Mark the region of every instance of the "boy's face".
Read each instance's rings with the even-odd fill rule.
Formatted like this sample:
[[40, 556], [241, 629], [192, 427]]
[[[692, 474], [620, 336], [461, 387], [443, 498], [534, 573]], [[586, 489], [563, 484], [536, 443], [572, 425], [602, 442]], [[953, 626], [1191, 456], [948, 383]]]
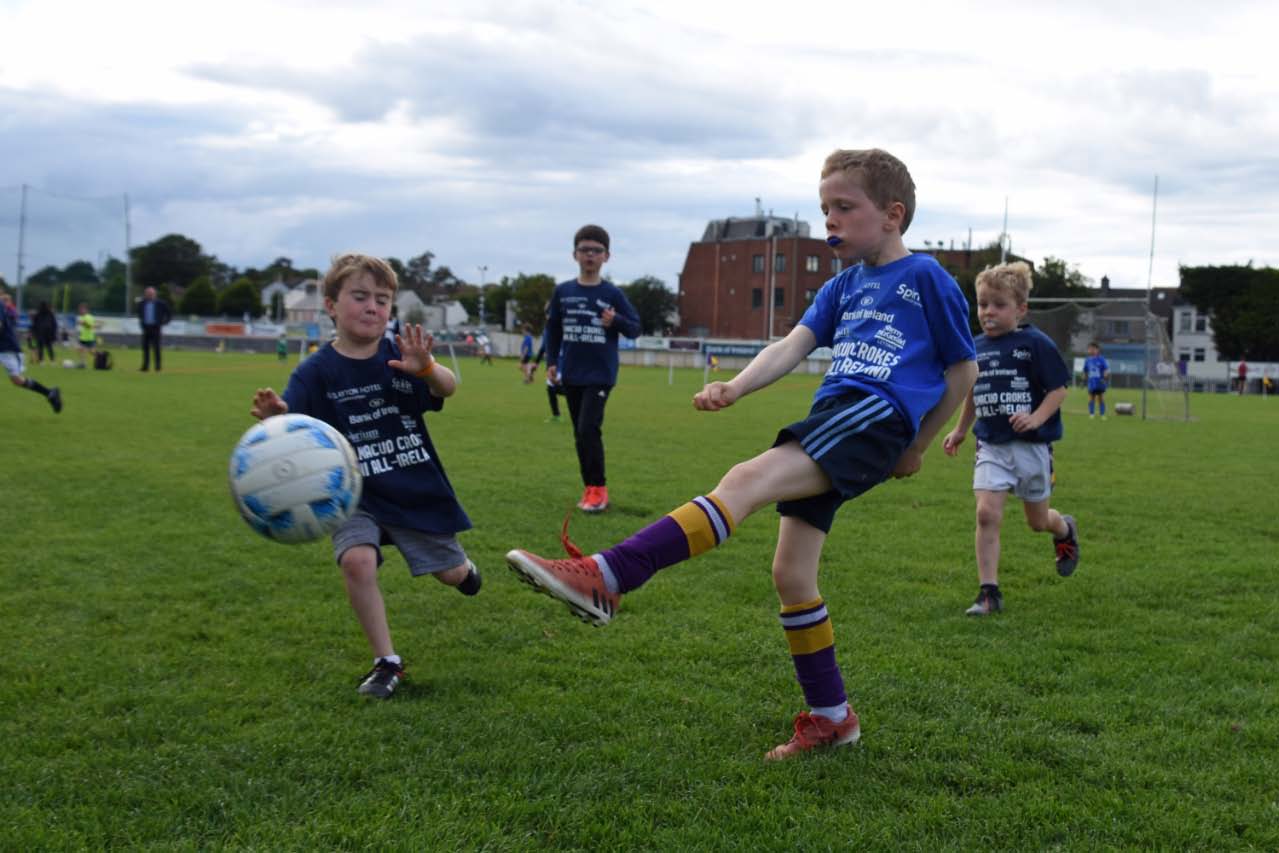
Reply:
[[588, 239], [584, 239], [575, 246], [574, 256], [578, 263], [582, 274], [590, 276], [597, 275], [609, 258], [609, 252], [601, 243]]
[[333, 318], [340, 336], [351, 343], [364, 344], [380, 339], [383, 335], [388, 321], [394, 297], [394, 291], [376, 282], [370, 273], [362, 271], [346, 278], [343, 282], [336, 300], [325, 299], [326, 309]]
[[833, 248], [834, 254], [844, 260], [857, 261], [876, 254], [878, 249], [895, 234], [899, 233], [904, 207], [896, 201], [885, 210], [879, 209], [865, 192], [857, 178], [844, 171], [837, 171], [821, 180], [819, 192], [828, 237], [838, 237], [841, 241]]
[[1025, 303], [1019, 303], [1011, 293], [981, 285], [977, 290], [977, 298], [978, 318], [984, 333], [989, 337], [997, 337], [1014, 331], [1027, 310]]
[[1093, 357], [1098, 356], [1099, 350], [1096, 346], [1090, 345], [1087, 348], [1088, 355]]

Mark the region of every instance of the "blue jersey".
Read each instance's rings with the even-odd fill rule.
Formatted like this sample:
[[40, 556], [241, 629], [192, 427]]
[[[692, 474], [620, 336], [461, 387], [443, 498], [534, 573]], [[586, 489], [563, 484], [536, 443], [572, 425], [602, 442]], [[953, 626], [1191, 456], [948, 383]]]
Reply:
[[1086, 357], [1084, 364], [1084, 371], [1089, 390], [1104, 390], [1106, 386], [1106, 376], [1108, 372], [1108, 363], [1102, 355]]
[[1013, 430], [1008, 418], [1013, 414], [1034, 412], [1048, 393], [1069, 384], [1070, 374], [1054, 342], [1034, 326], [1027, 325], [995, 338], [980, 334], [975, 341], [979, 374], [972, 392], [977, 418], [973, 432], [979, 440], [992, 444], [1002, 444], [1017, 441], [1046, 443], [1058, 440], [1063, 436], [1060, 409], [1036, 430], [1018, 433]]
[[[607, 280], [589, 287], [572, 280], [558, 284], [552, 296], [546, 332], [546, 353], [548, 363], [561, 364], [560, 371], [564, 385], [594, 385], [611, 386], [616, 384], [618, 369], [618, 335], [634, 338], [640, 333], [639, 317], [621, 290]], [[602, 327], [600, 315], [607, 306], [616, 311], [611, 327]]]
[[533, 348], [533, 339], [532, 335], [526, 333], [523, 337], [520, 351], [522, 359], [531, 359], [534, 353]]
[[16, 319], [10, 315], [6, 308], [0, 305], [0, 352], [22, 352], [16, 333]]
[[291, 412], [310, 415], [335, 427], [353, 444], [363, 476], [363, 489], [359, 507], [372, 515], [379, 523], [446, 535], [471, 528], [471, 523], [457, 499], [428, 434], [422, 413], [442, 410], [443, 400], [431, 394], [424, 381], [388, 367], [387, 360], [400, 357], [395, 345], [383, 337], [376, 355], [366, 359], [348, 359], [328, 344], [301, 363], [291, 376], [283, 396]]
[[945, 370], [955, 363], [975, 359], [967, 302], [955, 280], [929, 255], [909, 255], [881, 267], [853, 266], [825, 283], [800, 322], [814, 333], [818, 346], [832, 347], [834, 358], [815, 396], [815, 402], [856, 389], [887, 399], [904, 419], [913, 437], [923, 416], [938, 403], [945, 389]]

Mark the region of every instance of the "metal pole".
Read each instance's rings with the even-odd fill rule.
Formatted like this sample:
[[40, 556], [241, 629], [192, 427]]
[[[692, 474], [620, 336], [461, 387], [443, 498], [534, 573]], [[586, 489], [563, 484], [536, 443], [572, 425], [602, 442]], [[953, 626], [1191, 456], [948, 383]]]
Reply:
[[1151, 313], [1153, 262], [1155, 246], [1155, 236], [1158, 188], [1158, 174], [1154, 178], [1154, 185], [1152, 201], [1152, 219], [1146, 300], [1146, 336], [1144, 344], [1144, 372], [1142, 392], [1142, 418], [1146, 420], [1147, 412], [1147, 386], [1149, 381], [1150, 359]]
[[125, 193], [123, 197], [124, 205], [125, 229], [125, 299], [124, 312], [127, 319], [131, 309], [131, 232], [129, 195]]
[[15, 291], [15, 300], [17, 309], [20, 315], [22, 308], [22, 291], [24, 279], [24, 254], [26, 203], [28, 186], [24, 183], [21, 188], [18, 253], [17, 258], [17, 273]]
[[484, 327], [485, 323], [484, 316], [484, 294], [485, 276], [487, 269], [487, 265], [480, 265], [478, 268], [480, 275], [479, 306], [479, 314], [480, 326]]
[[1008, 237], [1007, 231], [1008, 217], [1008, 198], [1006, 195], [1005, 200], [1005, 206], [1002, 231], [1000, 237], [1000, 246], [1001, 250], [1000, 261], [1002, 265], [1006, 260]]

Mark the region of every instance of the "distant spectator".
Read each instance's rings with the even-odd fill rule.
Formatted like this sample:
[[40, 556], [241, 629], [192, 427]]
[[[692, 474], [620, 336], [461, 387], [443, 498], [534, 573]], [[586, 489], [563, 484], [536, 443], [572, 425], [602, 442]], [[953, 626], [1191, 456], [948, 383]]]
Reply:
[[169, 306], [165, 301], [158, 299], [155, 287], [146, 287], [143, 298], [138, 305], [137, 311], [142, 330], [143, 361], [140, 370], [144, 372], [148, 371], [151, 353], [154, 351], [156, 373], [161, 370], [161, 328], [171, 320], [172, 313]]
[[1248, 367], [1245, 360], [1240, 360], [1237, 370], [1238, 394], [1242, 395], [1246, 393]]
[[40, 303], [32, 321], [32, 333], [36, 346], [36, 357], [37, 363], [43, 363], [46, 353], [51, 362], [55, 360], [53, 345], [57, 338], [58, 328], [57, 320], [48, 302], [44, 301]]

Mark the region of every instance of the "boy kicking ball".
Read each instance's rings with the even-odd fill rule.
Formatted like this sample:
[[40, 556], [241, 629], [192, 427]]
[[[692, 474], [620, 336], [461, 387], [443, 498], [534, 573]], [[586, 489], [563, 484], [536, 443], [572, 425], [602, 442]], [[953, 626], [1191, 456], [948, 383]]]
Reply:
[[831, 617], [817, 586], [819, 556], [838, 507], [890, 477], [909, 477], [919, 470], [925, 450], [967, 394], [976, 375], [967, 304], [957, 284], [930, 255], [910, 255], [901, 239], [915, 210], [914, 184], [904, 164], [885, 151], [875, 150], [832, 152], [823, 166], [819, 193], [830, 244], [839, 258], [856, 263], [825, 284], [798, 325], [787, 337], [768, 346], [730, 382], [711, 382], [692, 399], [697, 410], [715, 412], [783, 377], [817, 347], [834, 347], [834, 357], [807, 416], [779, 430], [772, 449], [733, 467], [709, 494], [693, 499], [614, 547], [588, 557], [552, 560], [518, 549], [506, 554], [510, 567], [535, 588], [561, 600], [579, 617], [596, 625], [606, 625], [617, 611], [621, 596], [643, 586], [657, 571], [721, 545], [747, 516], [774, 502], [781, 517], [772, 573], [780, 604], [780, 621], [808, 710], [795, 716], [793, 737], [766, 753], [766, 760], [784, 759], [819, 747], [853, 743], [860, 737], [859, 719], [849, 703], [836, 657]]

